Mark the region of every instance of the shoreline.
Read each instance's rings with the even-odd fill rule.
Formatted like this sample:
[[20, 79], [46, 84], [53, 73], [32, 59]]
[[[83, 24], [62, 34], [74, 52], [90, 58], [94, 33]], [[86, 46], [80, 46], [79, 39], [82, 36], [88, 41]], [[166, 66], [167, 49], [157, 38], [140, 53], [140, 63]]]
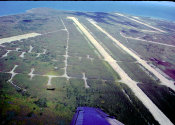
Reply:
[[13, 16], [17, 15], [26, 14], [26, 12], [22, 12], [20, 13], [16, 13], [5, 15], [1, 15], [0, 13], [0, 18], [3, 17], [9, 16]]
[[[160, 17], [150, 16], [137, 14], [129, 13], [118, 11], [90, 11], [76, 10], [70, 10], [72, 9], [69, 10], [59, 9], [48, 7], [37, 7], [40, 8], [46, 8], [53, 9], [59, 11], [63, 11], [70, 12], [68, 11], [76, 12], [80, 12], [89, 13], [98, 12], [109, 13], [113, 13], [111, 14], [116, 13], [120, 13], [128, 16], [132, 16], [147, 18], [154, 19], [152, 20], [166, 21], [170, 22], [175, 23], [175, 19], [173, 20], [174, 19], [169, 19]], [[0, 13], [0, 17], [11, 16], [19, 15], [24, 14], [30, 13], [27, 11], [34, 9], [38, 9], [36, 8], [30, 8], [32, 9], [24, 10], [24, 12], [14, 13], [5, 15], [3, 14], [1, 15]]]

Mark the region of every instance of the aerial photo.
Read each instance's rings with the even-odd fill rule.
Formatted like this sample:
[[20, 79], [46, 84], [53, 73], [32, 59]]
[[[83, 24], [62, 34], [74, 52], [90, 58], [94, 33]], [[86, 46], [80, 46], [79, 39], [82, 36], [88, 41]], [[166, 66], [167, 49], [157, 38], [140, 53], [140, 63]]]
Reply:
[[0, 4], [0, 101], [0, 124], [5, 125], [102, 125], [171, 125], [175, 124], [175, 16], [175, 3], [171, 2], [145, 2], [123, 2], [109, 1], [83, 2], [73, 1], [52, 2], [20, 1], [6, 2], [1, 1]]

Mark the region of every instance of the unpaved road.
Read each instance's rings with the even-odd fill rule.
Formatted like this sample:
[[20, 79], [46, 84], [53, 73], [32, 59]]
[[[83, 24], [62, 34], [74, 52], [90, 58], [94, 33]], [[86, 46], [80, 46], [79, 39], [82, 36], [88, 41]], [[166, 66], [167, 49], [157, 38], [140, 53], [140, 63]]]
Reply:
[[8, 73], [12, 74], [11, 78], [7, 81], [11, 82], [12, 82], [12, 81], [14, 77], [17, 73], [14, 72], [14, 71], [18, 66], [19, 65], [15, 65], [13, 69], [9, 72]]
[[75, 23], [80, 29], [84, 34], [91, 42], [101, 54], [104, 58], [110, 65], [114, 70], [115, 71], [120, 75], [121, 79], [124, 83], [128, 85], [135, 94], [142, 102], [146, 107], [152, 114], [155, 119], [160, 123], [158, 124], [165, 125], [173, 125], [172, 123], [163, 113], [147, 96], [137, 85], [137, 83], [130, 78], [124, 71], [124, 70], [120, 68], [120, 67], [116, 62], [104, 49], [94, 38], [80, 23], [75, 17], [68, 17], [68, 19], [70, 19], [74, 21]]
[[2, 58], [5, 57], [9, 56], [7, 55], [13, 50], [7, 50], [7, 51], [3, 56], [2, 54]]
[[33, 48], [30, 44], [30, 48], [28, 52], [29, 53], [31, 53]]
[[156, 44], [165, 46], [170, 47], [175, 47], [174, 45], [167, 44], [163, 43], [153, 42], [155, 41], [150, 41], [138, 38], [137, 38], [126, 36], [122, 33], [120, 31], [120, 35], [125, 38], [129, 39], [133, 39], [145, 42]]
[[87, 79], [84, 72], [83, 74], [82, 72], [83, 78], [81, 79], [83, 79], [85, 84], [85, 88], [90, 88], [88, 84], [87, 83]]
[[27, 39], [31, 37], [35, 37], [42, 34], [37, 33], [26, 33], [28, 34], [19, 35], [6, 38], [4, 38], [0, 39], [0, 44], [6, 43], [10, 43], [10, 42], [23, 39]]
[[31, 71], [28, 75], [30, 76], [30, 80], [32, 80], [32, 78], [36, 75], [32, 73], [36, 70], [33, 68], [31, 68]]
[[[15, 75], [19, 74], [14, 72], [14, 71], [18, 66], [19, 65], [15, 65], [13, 69], [9, 72], [6, 72], [11, 74], [11, 78], [7, 81], [10, 83], [14, 86], [19, 89], [23, 89], [22, 88], [13, 83], [13, 79], [15, 76]], [[25, 90], [25, 89], [24, 88], [24, 90]]]
[[68, 80], [70, 79], [70, 78], [67, 73], [67, 69], [68, 65], [67, 62], [69, 55], [68, 56], [69, 42], [69, 32], [64, 23], [62, 19], [61, 18], [62, 25], [63, 23], [64, 28], [67, 33], [66, 45], [66, 49], [64, 57], [65, 57], [65, 61], [64, 59], [65, 65], [64, 70], [65, 70], [63, 75], [61, 76], [64, 77]]
[[138, 61], [138, 63], [139, 63], [144, 67], [150, 72], [154, 74], [160, 81], [160, 84], [164, 85], [170, 88], [175, 91], [175, 88], [174, 81], [170, 80], [166, 78], [161, 74], [153, 68], [138, 56], [133, 52], [126, 47], [113, 37], [107, 32], [99, 26], [92, 20], [90, 20], [88, 21], [92, 24], [98, 29], [106, 35], [120, 47], [130, 55]]
[[48, 81], [47, 85], [50, 86], [51, 86], [51, 82], [52, 78], [57, 77], [58, 76], [51, 75], [47, 75], [48, 79]]
[[156, 30], [160, 32], [166, 33], [166, 32], [158, 28], [154, 27], [150, 25], [137, 20], [132, 18], [130, 18], [122, 14], [116, 13], [114, 14], [125, 17], [131, 20], [144, 25], [151, 28]]
[[20, 56], [18, 57], [24, 58], [24, 54], [27, 52], [22, 52]]
[[59, 32], [60, 31], [64, 31], [66, 29], [60, 29], [58, 30], [57, 30], [49, 32], [44, 33], [41, 35], [46, 35], [52, 33]]
[[41, 54], [46, 54], [47, 49], [43, 49], [43, 53]]
[[38, 57], [43, 53], [37, 53], [37, 56], [35, 57]]

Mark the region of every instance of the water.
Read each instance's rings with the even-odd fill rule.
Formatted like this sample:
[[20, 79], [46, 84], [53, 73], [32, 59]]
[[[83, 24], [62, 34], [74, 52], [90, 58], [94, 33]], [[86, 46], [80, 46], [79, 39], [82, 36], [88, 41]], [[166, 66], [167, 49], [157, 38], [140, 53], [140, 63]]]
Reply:
[[55, 8], [53, 9], [64, 10], [68, 10], [92, 12], [117, 12], [134, 15], [137, 16], [144, 16], [149, 17], [162, 19], [166, 20], [175, 21], [175, 3], [166, 1], [161, 2], [155, 1], [99, 1], [101, 2], [95, 1], [50, 1], [1, 1], [0, 4], [0, 14], [1, 16], [14, 14], [23, 13], [27, 10], [34, 8], [44, 7]]

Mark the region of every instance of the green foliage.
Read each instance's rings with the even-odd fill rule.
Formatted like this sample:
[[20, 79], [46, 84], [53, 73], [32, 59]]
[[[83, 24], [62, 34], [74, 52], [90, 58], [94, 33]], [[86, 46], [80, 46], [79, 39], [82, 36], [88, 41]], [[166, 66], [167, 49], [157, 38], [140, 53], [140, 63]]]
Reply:
[[[43, 16], [40, 11], [39, 14], [26, 14], [11, 16], [10, 17], [11, 22], [0, 23], [0, 33], [2, 38], [8, 37], [31, 32], [37, 32], [43, 34], [43, 35], [19, 41], [14, 41], [13, 44], [9, 43], [3, 44], [7, 47], [0, 49], [0, 55], [5, 54], [7, 48], [14, 50], [18, 47], [21, 48], [19, 52], [14, 51], [8, 54], [8, 56], [0, 59], [0, 71], [5, 72], [11, 71], [14, 65], [20, 65], [14, 70], [18, 73], [13, 79], [13, 83], [27, 90], [26, 91], [18, 90], [11, 84], [6, 81], [10, 79], [11, 75], [6, 73], [0, 73], [0, 122], [4, 124], [27, 124], [28, 122], [34, 124], [69, 124], [78, 106], [87, 106], [100, 108], [106, 113], [115, 117], [125, 124], [158, 124], [151, 114], [126, 85], [122, 83], [118, 83], [120, 76], [99, 56], [95, 53], [96, 49], [83, 34], [79, 32], [75, 25], [69, 20], [65, 19], [65, 13], [60, 15], [57, 13], [52, 14], [46, 13], [47, 17]], [[157, 82], [153, 80], [140, 68], [138, 64], [130, 62], [137, 61], [117, 46], [116, 47], [110, 39], [94, 27], [83, 17], [78, 17], [79, 21], [83, 23], [102, 46], [110, 53], [112, 57], [118, 61], [124, 61], [119, 64], [131, 78], [139, 82], [150, 83], [149, 86], [153, 89], [145, 89], [145, 85], [142, 89], [149, 97], [172, 119], [171, 115], [174, 110], [168, 102], [174, 105], [173, 96], [168, 95], [169, 91], [166, 87], [163, 90], [156, 85]], [[111, 34], [119, 39], [122, 43], [135, 50], [138, 48], [141, 55], [147, 52], [148, 56], [146, 57], [152, 57], [150, 51], [154, 52], [155, 46], [146, 45], [141, 43], [138, 44], [138, 41], [131, 41], [127, 42], [120, 34], [121, 29], [125, 28], [129, 28], [129, 26], [121, 27], [122, 23], [121, 21], [118, 26], [113, 22], [108, 20], [112, 25], [110, 26], [106, 24], [99, 23], [99, 25], [106, 29]], [[75, 78], [71, 78], [68, 80], [65, 78], [53, 78], [50, 87], [56, 89], [53, 91], [47, 91], [47, 85], [48, 77], [42, 76], [34, 76], [32, 81], [28, 75], [32, 68], [35, 68], [34, 74], [55, 75], [60, 75], [64, 74], [65, 59], [64, 55], [65, 55], [67, 40], [67, 32], [64, 30], [59, 30], [64, 28], [62, 23], [58, 16], [62, 18], [69, 32], [68, 65], [67, 71], [68, 75]], [[84, 82], [82, 79], [82, 72], [85, 72], [87, 78], [87, 83], [90, 87], [88, 89], [84, 87]], [[19, 58], [20, 52], [28, 52], [30, 44], [33, 48], [32, 53], [26, 53], [24, 58]], [[42, 54], [38, 58], [36, 53], [42, 53], [43, 49], [47, 49], [46, 54]], [[156, 47], [156, 52], [163, 52], [163, 47], [160, 51], [158, 47]], [[92, 61], [87, 58], [88, 55], [95, 60]], [[60, 31], [47, 34], [44, 33], [55, 31], [58, 30]], [[144, 28], [141, 25], [137, 28]], [[153, 83], [158, 88], [154, 88]], [[28, 120], [24, 119], [27, 115]], [[23, 119], [21, 122], [16, 120]], [[117, 21], [124, 18], [118, 18]], [[166, 50], [167, 54], [170, 50]], [[165, 109], [164, 105], [168, 106]], [[125, 18], [124, 21], [128, 21]]]
[[43, 98], [39, 99], [37, 101], [33, 102], [40, 107], [47, 107], [47, 99], [46, 98]]

